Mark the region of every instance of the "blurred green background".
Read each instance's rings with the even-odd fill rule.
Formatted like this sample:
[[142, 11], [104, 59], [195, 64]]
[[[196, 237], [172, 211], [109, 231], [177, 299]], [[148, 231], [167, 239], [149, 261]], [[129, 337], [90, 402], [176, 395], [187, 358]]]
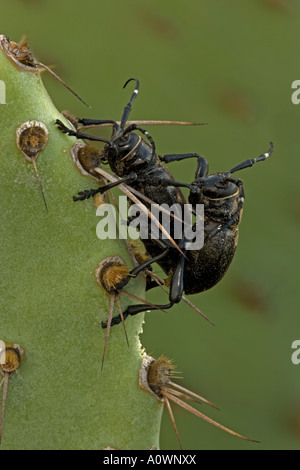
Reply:
[[[173, 409], [184, 449], [298, 449], [300, 445], [300, 365], [291, 363], [292, 342], [300, 337], [299, 302], [299, 277], [300, 193], [299, 189], [300, 107], [291, 103], [292, 81], [300, 79], [299, 52], [300, 2], [289, 0], [191, 0], [187, 2], [150, 0], [105, 1], [53, 0], [1, 0], [0, 32], [17, 41], [26, 33], [36, 57], [47, 65], [56, 64], [55, 71], [91, 105], [91, 109], [86, 108], [49, 75], [43, 74], [44, 83], [59, 110], [68, 109], [80, 116], [119, 120], [131, 90], [121, 90], [128, 77], [138, 77], [141, 83], [139, 97], [134, 103], [131, 119], [163, 119], [208, 122], [208, 127], [148, 127], [155, 140], [159, 154], [197, 152], [209, 159], [211, 172], [228, 170], [239, 162], [267, 151], [270, 141], [274, 141], [275, 151], [270, 159], [240, 173], [244, 183], [246, 197], [237, 253], [226, 277], [212, 290], [190, 298], [216, 325], [212, 326], [182, 302], [166, 313], [156, 312], [148, 313], [142, 337], [143, 346], [155, 357], [164, 354], [173, 359], [184, 379], [179, 382], [217, 404], [222, 411], [201, 407], [211, 417], [260, 443], [248, 443], [228, 435], [174, 405]], [[179, 449], [176, 437], [166, 411], [162, 422], [161, 449]], [[196, 164], [191, 160], [168, 165], [175, 177], [191, 182]], [[160, 292], [151, 292], [147, 297], [153, 301], [165, 301], [166, 297]]]

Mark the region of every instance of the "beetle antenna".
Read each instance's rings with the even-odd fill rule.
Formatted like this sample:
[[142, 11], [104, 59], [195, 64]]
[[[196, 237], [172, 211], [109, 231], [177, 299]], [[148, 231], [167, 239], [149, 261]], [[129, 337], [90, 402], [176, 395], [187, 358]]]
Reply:
[[270, 142], [270, 147], [268, 151], [260, 156], [255, 158], [249, 159], [239, 164], [230, 170], [230, 173], [233, 173], [242, 169], [250, 167], [254, 165], [255, 163], [266, 160], [272, 153], [274, 149], [274, 146], [272, 142]]
[[136, 86], [128, 104], [125, 106], [122, 117], [120, 127], [123, 128], [127, 120], [131, 110], [131, 106], [133, 101], [136, 97], [139, 91], [139, 80], [135, 78], [131, 78], [127, 80], [123, 87], [124, 88], [126, 87], [129, 82], [134, 80], [136, 82]]

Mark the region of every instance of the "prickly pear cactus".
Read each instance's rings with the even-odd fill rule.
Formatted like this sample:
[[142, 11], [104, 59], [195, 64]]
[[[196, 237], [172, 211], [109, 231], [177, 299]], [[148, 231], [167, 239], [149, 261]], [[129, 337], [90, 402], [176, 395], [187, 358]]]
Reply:
[[[74, 203], [71, 196], [79, 190], [98, 185], [90, 178], [82, 175], [74, 165], [70, 154], [75, 139], [62, 134], [54, 125], [56, 118], [66, 122], [63, 117], [55, 108], [42, 83], [37, 63], [26, 45], [19, 46], [1, 35], [0, 61], [1, 99], [0, 109], [1, 193], [0, 257], [1, 261], [0, 304], [0, 340], [21, 346], [25, 356], [18, 369], [7, 375], [7, 393], [2, 408], [2, 449], [101, 449], [107, 447], [133, 449], [157, 448], [162, 406], [153, 396], [140, 388], [138, 382], [139, 371], [144, 353], [138, 340], [144, 318], [143, 314], [126, 319], [127, 344], [122, 323], [111, 328], [103, 364], [102, 359], [107, 330], [101, 328], [101, 321], [106, 321], [113, 299], [97, 282], [95, 271], [102, 260], [117, 255], [130, 269], [133, 265], [125, 242], [121, 240], [99, 240], [96, 235], [97, 218], [95, 202]], [[128, 291], [139, 297], [144, 296], [144, 281], [141, 277], [129, 283]], [[122, 294], [120, 298], [123, 310], [133, 300]], [[114, 316], [119, 314], [118, 304], [114, 302]]]

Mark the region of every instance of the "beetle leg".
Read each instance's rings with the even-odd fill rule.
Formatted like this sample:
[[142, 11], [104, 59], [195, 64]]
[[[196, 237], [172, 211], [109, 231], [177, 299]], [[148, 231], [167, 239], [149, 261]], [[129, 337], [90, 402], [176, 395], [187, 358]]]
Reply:
[[[169, 297], [170, 303], [163, 305], [153, 305], [137, 304], [128, 306], [125, 312], [123, 312], [123, 318], [126, 319], [130, 315], [135, 315], [139, 313], [151, 310], [165, 310], [170, 309], [173, 305], [181, 300], [183, 292], [183, 284], [184, 264], [185, 260], [184, 256], [180, 256], [180, 259], [178, 265], [175, 270], [172, 279], [169, 293]], [[111, 326], [118, 324], [122, 321], [120, 315], [111, 319], [110, 327]], [[106, 328], [108, 323], [102, 322], [102, 328]]]
[[194, 185], [181, 182], [172, 179], [155, 177], [156, 176], [147, 175], [144, 179], [143, 177], [143, 182], [152, 186], [163, 186], [163, 187], [167, 186], [180, 187], [186, 187], [193, 193], [198, 193], [199, 191], [198, 187]]
[[162, 156], [160, 156], [160, 160], [164, 162], [165, 163], [170, 163], [176, 161], [180, 161], [188, 158], [192, 158], [194, 157], [198, 159], [197, 168], [195, 174], [195, 179], [202, 177], [206, 177], [208, 174], [209, 166], [207, 160], [202, 156], [196, 153], [189, 153], [185, 154], [169, 154]]
[[179, 303], [182, 298], [184, 287], [183, 279], [185, 266], [185, 257], [181, 255], [178, 262], [177, 266], [172, 275], [169, 291], [169, 299], [172, 304], [177, 303]]
[[78, 121], [80, 123], [87, 127], [91, 125], [98, 125], [100, 126], [104, 124], [116, 124], [116, 122], [112, 120], [101, 120], [85, 118], [79, 118]]
[[[183, 281], [184, 270], [185, 262], [185, 257], [181, 255], [177, 266], [172, 276], [172, 278], [169, 293], [169, 297], [170, 303], [163, 305], [153, 305], [137, 304], [128, 306], [125, 312], [123, 312], [123, 319], [127, 318], [127, 316], [131, 315], [135, 315], [142, 312], [150, 310], [157, 310], [155, 309], [165, 310], [171, 308], [174, 304], [179, 302], [182, 297], [184, 288]], [[168, 253], [168, 247], [164, 252], [157, 256], [141, 264], [131, 271], [131, 273], [135, 271], [135, 274], [139, 268], [139, 272], [147, 267], [147, 263], [151, 264], [157, 260], [160, 259]], [[118, 324], [122, 321], [121, 316], [115, 316], [111, 321], [111, 326]], [[102, 327], [104, 328], [108, 327], [106, 323], [102, 322]]]
[[[130, 315], [135, 315], [142, 312], [150, 310], [165, 310], [170, 308], [181, 300], [183, 292], [183, 285], [184, 263], [185, 259], [184, 255], [180, 255], [179, 262], [173, 274], [169, 294], [170, 303], [163, 305], [159, 305], [137, 304], [128, 306], [125, 312], [123, 312], [123, 318], [126, 319]], [[169, 250], [169, 244], [164, 240], [155, 240], [163, 246], [167, 245], [162, 253], [142, 263], [132, 270], [127, 278], [116, 286], [116, 289], [119, 289], [129, 282], [131, 276], [135, 276], [150, 265], [166, 256]], [[119, 315], [111, 319], [111, 326], [118, 324], [122, 321], [120, 315]], [[102, 322], [102, 327], [106, 328], [108, 323]]]
[[[151, 310], [165, 310], [170, 308], [173, 306], [173, 302], [165, 305], [159, 305], [137, 304], [128, 306], [125, 312], [123, 312], [123, 316], [124, 320], [130, 315], [136, 315], [136, 314]], [[113, 326], [119, 324], [122, 320], [120, 316], [117, 316], [112, 318], [111, 322], [111, 326]], [[101, 324], [103, 329], [107, 328], [107, 323], [103, 322]]]
[[160, 242], [161, 246], [165, 246], [162, 252], [152, 258], [149, 259], [138, 265], [130, 271], [129, 275], [123, 280], [119, 283], [114, 286], [114, 287], [116, 291], [123, 288], [124, 286], [128, 284], [128, 283], [132, 277], [138, 277], [136, 276], [142, 272], [142, 271], [163, 258], [168, 254], [169, 250], [169, 246], [167, 244], [163, 245], [165, 244], [160, 240], [157, 240], [157, 242]]
[[111, 146], [111, 142], [109, 140], [105, 139], [95, 136], [83, 133], [83, 132], [76, 130], [71, 129], [64, 125], [60, 120], [56, 120], [55, 124], [57, 125], [59, 130], [60, 130], [64, 133], [68, 134], [69, 136], [73, 136], [77, 138], [78, 139], [85, 139], [95, 141], [99, 141], [104, 142]]
[[93, 188], [89, 190], [86, 190], [78, 192], [78, 196], [73, 196], [73, 199], [76, 203], [76, 201], [81, 200], [88, 199], [98, 193], [102, 194], [107, 191], [125, 182], [130, 182], [134, 181], [138, 178], [137, 177], [136, 173], [132, 173], [127, 176], [114, 182], [108, 184], [103, 186], [101, 186], [96, 189]]

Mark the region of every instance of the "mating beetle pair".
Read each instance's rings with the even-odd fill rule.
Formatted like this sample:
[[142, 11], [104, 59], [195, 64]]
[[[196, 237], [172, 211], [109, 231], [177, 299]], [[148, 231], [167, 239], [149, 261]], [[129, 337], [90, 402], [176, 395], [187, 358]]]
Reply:
[[[124, 313], [124, 318], [151, 309], [168, 309], [181, 300], [183, 294], [196, 294], [211, 288], [221, 280], [233, 259], [238, 239], [238, 226], [241, 219], [244, 200], [243, 182], [233, 177], [233, 173], [248, 167], [269, 157], [273, 150], [272, 142], [268, 151], [256, 158], [246, 160], [234, 167], [230, 171], [208, 175], [208, 161], [197, 153], [161, 155], [156, 154], [154, 141], [147, 131], [134, 123], [126, 126], [132, 103], [139, 90], [139, 80], [129, 78], [124, 87], [132, 80], [137, 84], [128, 104], [124, 109], [120, 124], [112, 120], [79, 119], [78, 122], [85, 126], [111, 124], [113, 128], [111, 138], [108, 140], [66, 127], [61, 121], [57, 120], [56, 123], [61, 131], [76, 138], [106, 142], [98, 164], [108, 164], [113, 172], [118, 176], [118, 180], [95, 189], [80, 191], [73, 201], [86, 199], [124, 183], [157, 204], [171, 206], [175, 203], [183, 207], [186, 201], [180, 187], [189, 188], [189, 202], [195, 210], [197, 204], [204, 204], [204, 246], [200, 249], [188, 249], [190, 241], [184, 237], [177, 239], [174, 233], [174, 224], [171, 224], [169, 235], [176, 242], [177, 247], [161, 235], [158, 239], [142, 239], [150, 258], [133, 269], [128, 277], [114, 287], [116, 291], [126, 285], [132, 276], [136, 276], [142, 271], [157, 262], [170, 279], [169, 304], [151, 306], [142, 304], [130, 305]], [[163, 164], [182, 160], [196, 157], [197, 165], [194, 182], [190, 183], [176, 181], [168, 170]], [[147, 290], [158, 285], [153, 280], [147, 283]], [[118, 324], [122, 319], [118, 316], [112, 319], [112, 324]], [[135, 131], [142, 133], [148, 141], [138, 135]], [[193, 230], [196, 225], [191, 222]]]

